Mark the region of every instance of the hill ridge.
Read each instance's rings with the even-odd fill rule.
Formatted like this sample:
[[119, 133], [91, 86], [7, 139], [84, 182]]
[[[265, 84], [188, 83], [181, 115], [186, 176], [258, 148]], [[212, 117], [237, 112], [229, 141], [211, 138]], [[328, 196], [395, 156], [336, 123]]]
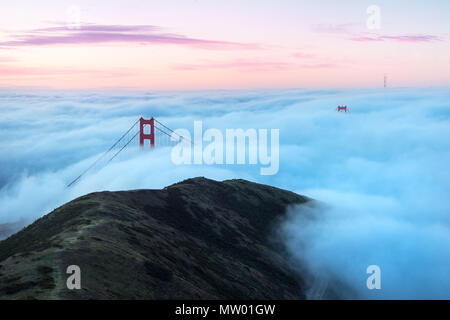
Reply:
[[[271, 238], [278, 221], [283, 218], [287, 206], [304, 204], [312, 200], [292, 192], [240, 179], [233, 179], [220, 182], [202, 177], [184, 180], [161, 189], [141, 189], [125, 191], [106, 191], [90, 193], [73, 200], [47, 214], [17, 233], [0, 242], [0, 298], [7, 299], [21, 298], [54, 299], [295, 299], [304, 298], [304, 283], [301, 277], [293, 272], [289, 266], [282, 247]], [[66, 269], [68, 265], [79, 265], [82, 272], [82, 290], [68, 290], [65, 285]]]

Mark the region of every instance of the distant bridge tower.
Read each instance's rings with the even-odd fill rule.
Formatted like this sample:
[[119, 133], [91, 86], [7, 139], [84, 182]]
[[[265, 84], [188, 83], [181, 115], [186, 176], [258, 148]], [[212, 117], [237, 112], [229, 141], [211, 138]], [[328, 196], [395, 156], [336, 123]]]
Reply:
[[338, 106], [337, 109], [338, 112], [342, 111], [341, 110], [345, 112], [346, 114], [347, 110], [347, 106]]
[[387, 74], [384, 74], [384, 88], [387, 88]]
[[[154, 123], [154, 117], [150, 118], [152, 119], [146, 120], [141, 117], [140, 120], [140, 146], [143, 147], [144, 145], [144, 140], [150, 140], [150, 146], [153, 148], [155, 145]], [[146, 126], [147, 125], [151, 126], [150, 127], [150, 133], [144, 133], [144, 126]]]

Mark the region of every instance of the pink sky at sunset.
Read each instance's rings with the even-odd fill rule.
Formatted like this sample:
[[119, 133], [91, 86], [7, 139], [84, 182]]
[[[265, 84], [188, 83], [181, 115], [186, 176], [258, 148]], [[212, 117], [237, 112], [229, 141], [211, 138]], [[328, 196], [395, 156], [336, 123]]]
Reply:
[[[448, 86], [450, 82], [450, 46], [449, 41], [450, 19], [450, 3], [446, 1], [379, 1], [375, 3], [367, 1], [258, 1], [254, 0], [240, 1], [189, 0], [149, 1], [128, 0], [124, 1], [45, 0], [38, 2], [18, 0], [0, 3], [0, 88], [37, 87], [67, 89], [90, 89], [114, 87], [140, 89], [217, 89], [359, 87], [380, 87], [383, 83], [383, 74], [388, 74], [390, 86]], [[366, 23], [369, 16], [367, 9], [371, 4], [380, 7], [380, 29], [369, 29]], [[75, 18], [73, 8], [79, 9], [80, 15]], [[81, 25], [73, 27], [78, 17]]]

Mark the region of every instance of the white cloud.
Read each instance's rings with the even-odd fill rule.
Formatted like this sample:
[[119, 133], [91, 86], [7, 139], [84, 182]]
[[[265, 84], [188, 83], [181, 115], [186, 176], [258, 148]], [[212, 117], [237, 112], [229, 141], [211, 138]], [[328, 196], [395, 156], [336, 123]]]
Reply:
[[[160, 188], [188, 177], [203, 176], [221, 180], [238, 177], [289, 189], [320, 200], [329, 206], [313, 213], [318, 218], [305, 222], [301, 214], [292, 212], [284, 227], [288, 247], [296, 258], [306, 262], [312, 273], [328, 272], [363, 298], [450, 298], [449, 266], [450, 182], [450, 91], [446, 89], [387, 89], [389, 90], [314, 91], [306, 90], [191, 92], [134, 93], [44, 92], [22, 93], [0, 92], [0, 131], [2, 138], [0, 142], [0, 223], [13, 222], [25, 218], [31, 220], [78, 196], [92, 191]], [[127, 129], [140, 116], [154, 116], [170, 127], [192, 129], [194, 120], [203, 120], [204, 129], [255, 128], [280, 129], [280, 171], [274, 176], [259, 176], [259, 166], [176, 166], [170, 162], [170, 150], [158, 149], [150, 153], [130, 150], [98, 172], [93, 172], [70, 190], [64, 187]], [[365, 290], [366, 264], [379, 264], [382, 271], [382, 290], [377, 292]], [[336, 105], [349, 105], [350, 114], [335, 112]]]

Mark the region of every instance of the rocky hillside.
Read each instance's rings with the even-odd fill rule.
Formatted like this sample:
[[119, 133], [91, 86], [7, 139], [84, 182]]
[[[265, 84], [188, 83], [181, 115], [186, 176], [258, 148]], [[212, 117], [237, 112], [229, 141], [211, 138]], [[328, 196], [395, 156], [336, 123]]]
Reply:
[[[304, 281], [289, 268], [282, 246], [277, 242], [273, 231], [284, 214], [288, 205], [306, 203], [309, 199], [285, 190], [241, 180], [230, 180], [219, 182], [203, 178], [193, 178], [159, 190], [141, 190], [114, 192], [97, 192], [80, 197], [58, 208], [9, 238], [0, 242], [0, 299], [300, 299], [305, 297]], [[81, 270], [81, 290], [69, 290], [66, 285], [67, 276], [66, 270], [69, 265], [78, 265]]]

